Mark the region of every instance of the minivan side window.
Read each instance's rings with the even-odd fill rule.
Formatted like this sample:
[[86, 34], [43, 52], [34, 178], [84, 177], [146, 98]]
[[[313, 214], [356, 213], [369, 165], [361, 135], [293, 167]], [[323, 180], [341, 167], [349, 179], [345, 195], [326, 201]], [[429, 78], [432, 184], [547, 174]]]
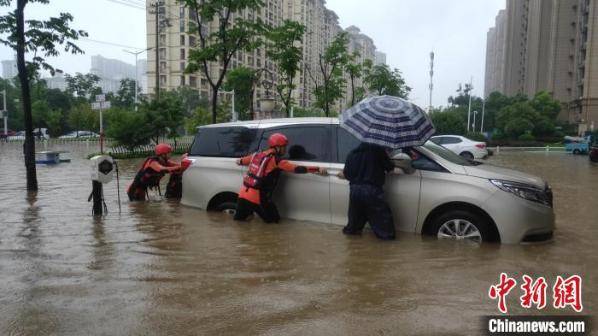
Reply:
[[270, 135], [274, 133], [282, 133], [288, 138], [289, 142], [286, 155], [282, 159], [301, 161], [326, 162], [330, 162], [331, 155], [330, 128], [327, 126], [308, 126], [299, 125], [287, 127], [273, 128], [264, 131], [260, 144], [260, 150], [265, 150], [268, 146], [267, 141]]
[[338, 156], [337, 163], [345, 163], [347, 155], [354, 149], [359, 146], [361, 142], [357, 138], [342, 127], [337, 127], [337, 146]]
[[248, 154], [251, 149], [251, 146], [254, 142], [258, 130], [245, 127], [207, 127], [201, 128], [199, 132], [196, 136], [190, 151], [191, 156], [231, 157], [242, 157]]

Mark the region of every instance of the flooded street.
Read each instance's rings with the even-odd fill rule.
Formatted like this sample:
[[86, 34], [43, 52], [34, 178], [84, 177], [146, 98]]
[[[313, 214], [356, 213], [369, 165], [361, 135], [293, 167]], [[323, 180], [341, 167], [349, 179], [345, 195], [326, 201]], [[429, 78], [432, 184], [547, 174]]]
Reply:
[[[561, 153], [502, 153], [489, 159], [489, 163], [518, 169], [547, 179], [553, 188], [557, 227], [553, 242], [533, 245], [475, 245], [402, 233], [396, 242], [380, 242], [369, 231], [362, 237], [345, 237], [338, 226], [315, 223], [288, 221], [275, 225], [264, 224], [258, 219], [242, 224], [234, 222], [228, 215], [201, 211], [165, 201], [130, 204], [124, 191], [141, 160], [120, 161], [122, 210], [119, 215], [115, 180], [104, 188], [109, 214], [101, 219], [94, 219], [87, 199], [91, 191], [86, 147], [74, 145], [63, 148], [72, 152], [73, 162], [54, 166], [38, 166], [39, 194], [27, 196], [25, 189], [25, 172], [19, 145], [0, 143], [0, 334], [5, 335], [341, 335], [477, 335], [482, 327], [479, 316], [498, 314], [496, 301], [488, 299], [488, 288], [497, 282], [502, 271], [519, 280], [524, 273], [534, 277], [544, 276], [551, 287], [557, 276], [580, 275], [583, 279], [584, 315], [594, 315], [598, 307], [598, 165], [590, 163], [586, 156], [574, 156]], [[518, 303], [520, 291], [515, 289], [508, 298], [509, 312], [513, 314], [537, 314], [536, 310], [524, 310]], [[570, 314], [572, 309], [559, 311], [547, 306], [543, 313]]]

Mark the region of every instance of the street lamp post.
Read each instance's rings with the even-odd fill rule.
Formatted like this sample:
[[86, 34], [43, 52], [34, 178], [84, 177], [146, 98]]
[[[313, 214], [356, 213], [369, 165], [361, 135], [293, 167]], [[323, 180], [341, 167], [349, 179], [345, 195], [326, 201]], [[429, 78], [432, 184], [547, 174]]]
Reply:
[[8, 121], [7, 101], [7, 96], [6, 89], [4, 89], [2, 93], [3, 95], [3, 108], [2, 112], [4, 121], [4, 134], [6, 138], [8, 135], [7, 121]]
[[477, 116], [478, 111], [473, 111], [473, 121], [472, 128], [473, 132], [475, 132], [476, 118], [476, 114]]
[[226, 94], [231, 94], [232, 96], [232, 107], [231, 105], [232, 111], [232, 120], [233, 122], [238, 120], [238, 118], [237, 114], [235, 110], [235, 91], [234, 89], [230, 91], [228, 91], [220, 90], [219, 92]]
[[484, 122], [485, 114], [485, 99], [483, 100], [482, 113], [482, 118], [481, 122], [480, 133], [483, 133]]
[[152, 47], [136, 52], [127, 50], [122, 50], [125, 52], [131, 54], [135, 56], [135, 110], [137, 110], [138, 100], [138, 71], [137, 67], [138, 61], [138, 55], [145, 52], [150, 50], [154, 48]]

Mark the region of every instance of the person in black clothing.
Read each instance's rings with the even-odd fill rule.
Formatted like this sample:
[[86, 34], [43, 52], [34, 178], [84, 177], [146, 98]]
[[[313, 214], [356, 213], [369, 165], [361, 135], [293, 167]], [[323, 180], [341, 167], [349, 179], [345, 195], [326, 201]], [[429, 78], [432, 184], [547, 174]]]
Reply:
[[385, 181], [386, 173], [394, 170], [394, 166], [385, 148], [377, 145], [363, 143], [348, 154], [342, 176], [350, 182], [350, 199], [348, 217], [348, 224], [343, 229], [343, 233], [349, 235], [360, 235], [367, 221], [378, 239], [388, 240], [395, 240], [395, 229], [391, 210], [385, 200], [383, 188]]

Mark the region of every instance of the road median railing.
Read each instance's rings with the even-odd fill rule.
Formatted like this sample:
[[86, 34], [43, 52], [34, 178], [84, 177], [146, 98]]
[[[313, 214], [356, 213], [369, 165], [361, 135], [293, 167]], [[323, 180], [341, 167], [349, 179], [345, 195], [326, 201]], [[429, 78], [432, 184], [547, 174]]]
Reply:
[[500, 154], [502, 152], [566, 152], [565, 147], [561, 146], [547, 146], [525, 147], [501, 146], [497, 146], [493, 147], [487, 147], [491, 150], [496, 154]]

